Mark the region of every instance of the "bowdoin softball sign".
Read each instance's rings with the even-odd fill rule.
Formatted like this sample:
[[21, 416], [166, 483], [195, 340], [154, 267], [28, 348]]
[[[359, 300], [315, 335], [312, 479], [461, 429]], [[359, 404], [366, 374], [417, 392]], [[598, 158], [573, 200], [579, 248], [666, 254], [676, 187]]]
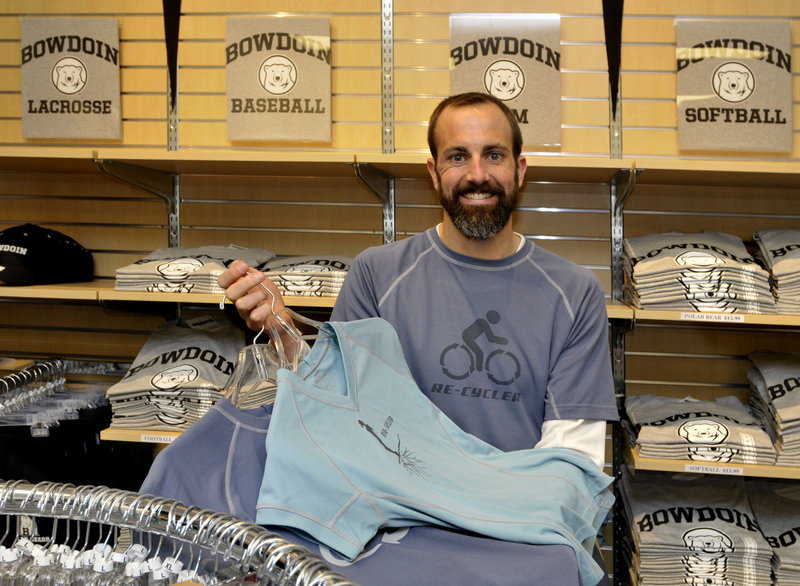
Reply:
[[676, 23], [677, 43], [676, 60], [678, 87], [677, 94], [679, 146], [681, 150], [709, 150], [763, 152], [790, 152], [792, 148], [792, 106], [791, 31], [789, 20], [754, 20], [677, 18]]
[[237, 17], [227, 19], [226, 56], [228, 114], [228, 136], [230, 141], [267, 140], [331, 142], [331, 51], [329, 18], [273, 17], [243, 18]]
[[23, 17], [21, 22], [22, 121], [24, 138], [121, 139], [120, 71], [118, 22], [116, 18], [47, 18]]
[[513, 111], [522, 130], [524, 145], [561, 145], [560, 18], [556, 15], [505, 14], [464, 14], [450, 16], [450, 94], [471, 91], [489, 93], [503, 101]]

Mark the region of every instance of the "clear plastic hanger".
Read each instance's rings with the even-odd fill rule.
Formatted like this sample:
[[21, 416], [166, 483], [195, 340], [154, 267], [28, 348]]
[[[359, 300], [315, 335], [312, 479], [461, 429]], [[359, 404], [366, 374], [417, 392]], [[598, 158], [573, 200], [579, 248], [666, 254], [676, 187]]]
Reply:
[[[302, 315], [286, 307], [275, 312], [275, 295], [261, 282], [260, 284], [270, 298], [270, 314], [250, 345], [246, 346], [240, 350], [236, 367], [222, 393], [236, 407], [242, 409], [255, 408], [274, 401], [276, 390], [277, 371], [282, 368], [295, 371], [299, 363], [307, 354], [310, 349], [308, 341], [318, 338], [322, 323]], [[305, 335], [295, 326], [296, 322], [303, 323], [317, 330], [316, 334]], [[258, 343], [258, 338], [269, 329], [269, 342], [265, 344]], [[220, 309], [224, 309], [226, 296], [220, 301]]]
[[79, 418], [78, 410], [96, 407], [107, 403], [104, 387], [96, 385], [89, 385], [71, 390], [66, 387], [65, 365], [60, 359], [40, 363], [28, 368], [0, 378], [0, 426], [29, 426], [33, 436], [42, 437], [48, 436], [50, 428], [57, 426], [61, 420], [74, 420]]

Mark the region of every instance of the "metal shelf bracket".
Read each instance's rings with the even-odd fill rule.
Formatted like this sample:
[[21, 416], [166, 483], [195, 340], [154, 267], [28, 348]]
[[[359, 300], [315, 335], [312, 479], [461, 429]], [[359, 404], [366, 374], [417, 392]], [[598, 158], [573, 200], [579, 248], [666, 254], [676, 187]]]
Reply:
[[164, 201], [167, 210], [169, 235], [169, 247], [176, 247], [180, 245], [180, 211], [179, 207], [180, 199], [180, 188], [179, 175], [109, 159], [95, 159], [95, 163], [99, 170], [105, 174], [120, 180], [155, 195]]
[[368, 163], [362, 163], [354, 162], [353, 165], [356, 176], [383, 202], [383, 242], [387, 243], [395, 241], [396, 236], [395, 215], [395, 178], [391, 175], [375, 167]]

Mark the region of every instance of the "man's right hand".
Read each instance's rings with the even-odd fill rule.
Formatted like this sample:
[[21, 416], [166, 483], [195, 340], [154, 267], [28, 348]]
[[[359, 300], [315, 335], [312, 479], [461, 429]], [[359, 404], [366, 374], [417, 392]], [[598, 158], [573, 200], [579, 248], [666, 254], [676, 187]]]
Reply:
[[249, 328], [255, 331], [261, 330], [271, 313], [277, 312], [285, 307], [281, 294], [277, 286], [261, 272], [248, 266], [244, 261], [237, 260], [217, 278], [219, 286], [225, 289], [227, 299], [234, 304], [238, 312]]

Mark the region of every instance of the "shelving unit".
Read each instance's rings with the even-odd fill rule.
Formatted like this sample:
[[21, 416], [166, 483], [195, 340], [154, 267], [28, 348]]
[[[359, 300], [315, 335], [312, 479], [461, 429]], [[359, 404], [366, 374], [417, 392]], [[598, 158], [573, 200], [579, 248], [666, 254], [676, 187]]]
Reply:
[[[189, 303], [197, 305], [218, 305], [223, 298], [223, 293], [187, 293], [118, 291], [114, 289], [114, 282], [107, 280], [96, 280], [89, 282], [13, 287], [0, 287], [0, 298], [34, 299], [43, 300], [75, 300], [103, 302], [110, 301], [178, 303]], [[287, 295], [283, 297], [287, 305], [294, 307], [332, 308], [335, 301], [334, 297], [296, 296]]]
[[800, 468], [772, 465], [744, 464], [730, 464], [684, 460], [653, 458], [641, 457], [635, 447], [627, 443], [624, 455], [626, 463], [634, 474], [638, 470], [657, 471], [675, 473], [714, 474], [715, 475], [762, 477], [769, 478], [800, 479]]

